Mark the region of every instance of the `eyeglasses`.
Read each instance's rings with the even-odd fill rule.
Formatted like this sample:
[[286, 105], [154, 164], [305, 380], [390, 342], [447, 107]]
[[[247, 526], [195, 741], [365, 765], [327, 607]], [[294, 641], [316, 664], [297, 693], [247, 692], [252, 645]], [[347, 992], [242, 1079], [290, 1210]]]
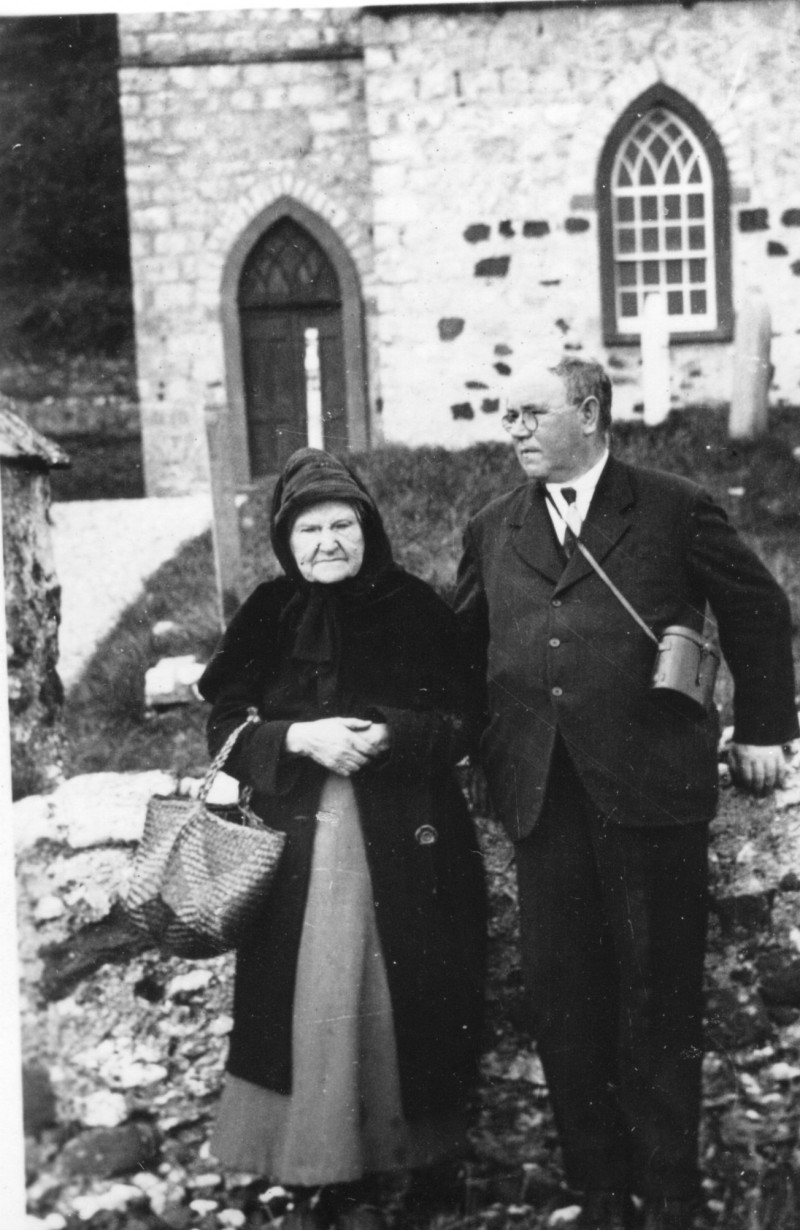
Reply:
[[526, 407], [520, 410], [512, 409], [505, 412], [501, 417], [502, 424], [506, 431], [511, 432], [522, 422], [527, 430], [534, 434], [540, 425], [541, 409]]
[[[548, 412], [541, 407], [527, 406], [520, 409], [509, 409], [501, 417], [502, 424], [506, 431], [512, 432], [521, 422], [530, 433], [534, 433], [539, 429], [543, 417]], [[589, 398], [585, 398], [581, 401], [566, 404], [563, 410], [580, 409]], [[563, 411], [556, 408], [555, 414], [559, 415]], [[549, 408], [552, 415], [554, 408]]]

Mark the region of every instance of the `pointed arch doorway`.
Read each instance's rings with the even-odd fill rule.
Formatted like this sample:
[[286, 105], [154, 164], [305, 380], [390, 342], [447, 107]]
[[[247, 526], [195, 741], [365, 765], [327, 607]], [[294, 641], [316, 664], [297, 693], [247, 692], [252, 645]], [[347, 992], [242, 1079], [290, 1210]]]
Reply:
[[306, 358], [308, 345], [317, 348], [322, 409], [322, 441], [325, 448], [340, 455], [367, 447], [362, 310], [358, 278], [353, 261], [342, 242], [321, 218], [290, 198], [284, 198], [259, 216], [240, 238], [230, 256], [223, 281], [223, 324], [225, 328], [234, 469], [239, 484], [278, 472], [293, 451], [309, 442], [309, 408], [307, 399]]
[[291, 217], [284, 217], [270, 227], [248, 257], [240, 281], [238, 303], [240, 313], [249, 453], [253, 478], [281, 469], [293, 451], [309, 442], [305, 366], [307, 346], [314, 347], [314, 329], [319, 359], [324, 447], [333, 452], [346, 452], [348, 447], [341, 292], [335, 269], [319, 243]]

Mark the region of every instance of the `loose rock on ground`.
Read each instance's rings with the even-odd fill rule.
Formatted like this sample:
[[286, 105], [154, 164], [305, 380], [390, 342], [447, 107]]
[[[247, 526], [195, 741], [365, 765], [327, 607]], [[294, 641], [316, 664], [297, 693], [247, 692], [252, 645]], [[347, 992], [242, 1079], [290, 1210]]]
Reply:
[[[231, 955], [193, 964], [143, 947], [126, 925], [120, 904], [150, 790], [176, 787], [169, 774], [99, 775], [70, 782], [46, 799], [26, 799], [15, 806], [19, 876], [29, 1206], [34, 1224], [52, 1230], [164, 1230], [210, 1230], [267, 1226], [286, 1210], [286, 1195], [257, 1176], [222, 1174], [208, 1148], [231, 1024]], [[708, 972], [708, 1034], [703, 1141], [706, 1193], [721, 1230], [795, 1230], [800, 1198], [800, 808], [794, 798], [797, 781], [775, 799], [760, 801], [725, 786], [711, 854], [713, 909]], [[491, 821], [480, 821], [492, 896], [489, 1029], [468, 1160], [414, 1188], [403, 1182], [386, 1184], [386, 1205], [396, 1225], [426, 1227], [437, 1219], [468, 1230], [569, 1225], [578, 1206], [575, 1194], [564, 1189], [543, 1071], [525, 1027], [516, 939], [517, 916], [510, 844]], [[76, 813], [78, 799], [95, 800], [81, 816]]]

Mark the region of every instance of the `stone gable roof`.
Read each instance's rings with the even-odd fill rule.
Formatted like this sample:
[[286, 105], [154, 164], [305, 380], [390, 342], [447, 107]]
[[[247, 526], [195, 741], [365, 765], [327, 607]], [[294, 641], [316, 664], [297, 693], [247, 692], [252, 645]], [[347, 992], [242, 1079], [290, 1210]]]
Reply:
[[0, 459], [19, 462], [26, 461], [43, 465], [48, 468], [64, 468], [71, 464], [68, 455], [55, 443], [28, 425], [15, 411], [15, 402], [0, 393]]

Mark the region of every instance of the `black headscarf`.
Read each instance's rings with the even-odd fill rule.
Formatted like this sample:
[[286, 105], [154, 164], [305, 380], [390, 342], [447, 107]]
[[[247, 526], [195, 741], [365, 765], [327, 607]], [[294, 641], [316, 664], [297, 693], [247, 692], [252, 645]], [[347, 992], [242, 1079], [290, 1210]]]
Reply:
[[[274, 490], [271, 523], [271, 541], [277, 558], [286, 573], [296, 584], [297, 591], [283, 614], [297, 629], [291, 654], [293, 660], [316, 667], [322, 690], [335, 689], [343, 621], [385, 596], [387, 579], [398, 572], [381, 518], [373, 499], [361, 481], [348, 466], [331, 454], [315, 448], [304, 448], [295, 452], [288, 460]], [[365, 546], [362, 566], [355, 577], [328, 584], [308, 581], [302, 577], [289, 545], [291, 531], [298, 514], [312, 506], [327, 501], [342, 501], [353, 507], [361, 524]]]
[[357, 577], [330, 586], [316, 584], [316, 588], [328, 590], [341, 587], [357, 590], [367, 588], [382, 574], [394, 568], [391, 548], [375, 503], [363, 483], [345, 463], [323, 450], [307, 447], [298, 450], [289, 458], [276, 484], [273, 495], [271, 515], [271, 541], [277, 558], [287, 575], [315, 589], [315, 583], [304, 583], [289, 546], [289, 538], [294, 523], [299, 513], [316, 504], [331, 501], [343, 501], [354, 507], [362, 527], [365, 541], [364, 559]]

